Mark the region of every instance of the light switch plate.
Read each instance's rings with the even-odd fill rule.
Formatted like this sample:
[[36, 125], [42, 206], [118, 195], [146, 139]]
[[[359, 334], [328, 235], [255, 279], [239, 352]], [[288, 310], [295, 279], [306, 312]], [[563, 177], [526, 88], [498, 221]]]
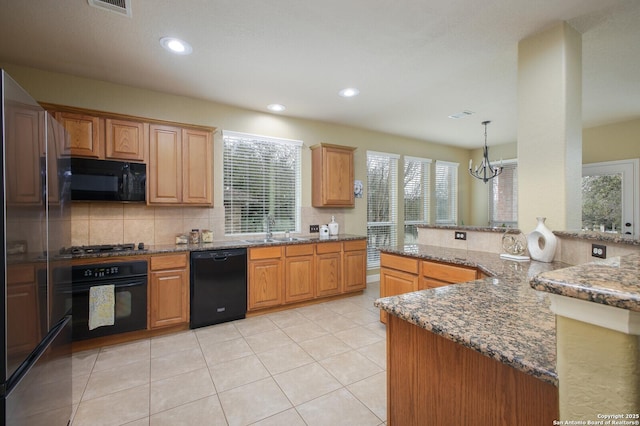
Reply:
[[309, 232], [312, 233], [319, 233], [319, 225], [310, 225], [310, 229]]
[[466, 236], [466, 232], [462, 231], [455, 231], [455, 236], [454, 236], [456, 240], [466, 240], [467, 234]]

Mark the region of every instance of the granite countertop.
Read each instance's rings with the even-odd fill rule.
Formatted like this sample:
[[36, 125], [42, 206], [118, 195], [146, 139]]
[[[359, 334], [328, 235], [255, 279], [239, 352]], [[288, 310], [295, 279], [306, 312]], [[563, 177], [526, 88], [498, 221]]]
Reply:
[[420, 228], [434, 229], [455, 230], [477, 231], [482, 232], [489, 232], [502, 233], [517, 234], [522, 232], [516, 228], [502, 227], [476, 226], [460, 225], [444, 225], [422, 224], [418, 224], [417, 227]]
[[530, 286], [536, 290], [583, 300], [637, 312], [640, 312], [640, 252], [597, 261], [556, 271], [544, 273], [531, 279]]
[[554, 235], [566, 239], [581, 239], [598, 241], [602, 242], [629, 245], [640, 246], [640, 239], [637, 239], [631, 235], [607, 232], [589, 231], [553, 231]]
[[[189, 244], [174, 244], [145, 246], [145, 250], [132, 250], [84, 254], [74, 254], [72, 259], [79, 259], [100, 258], [159, 254], [214, 250], [222, 249], [241, 248], [258, 247], [278, 245], [284, 245], [318, 243], [356, 240], [367, 239], [363, 236], [350, 234], [341, 234], [321, 239], [317, 233], [312, 235], [294, 235], [295, 241], [276, 240], [269, 242], [257, 241], [259, 238], [255, 236], [244, 239], [215, 241], [211, 243]], [[283, 238], [283, 236], [278, 235], [274, 235], [274, 239]]]
[[379, 299], [375, 301], [376, 306], [407, 321], [540, 379], [557, 386], [555, 316], [550, 310], [548, 294], [535, 291], [529, 286], [529, 279], [540, 273], [570, 266], [560, 262], [545, 263], [533, 261], [522, 262], [500, 259], [499, 254], [420, 245], [412, 245], [393, 248], [381, 248], [382, 252], [475, 267], [492, 277], [469, 282]]

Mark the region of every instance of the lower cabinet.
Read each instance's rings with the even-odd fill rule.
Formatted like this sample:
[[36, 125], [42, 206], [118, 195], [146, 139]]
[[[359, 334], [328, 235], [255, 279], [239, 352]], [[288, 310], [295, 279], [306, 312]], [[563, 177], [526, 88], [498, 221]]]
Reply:
[[[380, 297], [387, 297], [415, 291], [438, 287], [475, 280], [486, 276], [475, 268], [471, 267], [431, 261], [386, 253], [381, 253], [380, 260]], [[381, 309], [380, 314], [380, 321], [386, 323], [389, 315]]]
[[285, 247], [286, 256], [285, 259], [285, 292], [284, 303], [290, 303], [313, 299], [315, 296], [315, 273], [314, 244], [305, 244], [303, 245], [291, 245]]
[[269, 308], [362, 290], [366, 287], [366, 240], [335, 241], [250, 248], [248, 252], [248, 311]]
[[150, 260], [149, 289], [149, 325], [151, 329], [187, 323], [189, 319], [189, 286], [188, 253], [183, 254], [152, 256]]
[[283, 267], [284, 263], [282, 258], [283, 250], [283, 246], [274, 246], [270, 247], [249, 248], [248, 259], [249, 266], [248, 277], [249, 284], [248, 289], [248, 302], [247, 306], [248, 310], [253, 310], [281, 305], [283, 302]]
[[316, 247], [316, 275], [317, 279], [316, 286], [316, 292], [317, 296], [330, 296], [342, 293], [341, 271], [342, 267], [342, 243], [336, 242], [334, 243], [319, 243]]
[[9, 358], [22, 356], [29, 353], [40, 341], [40, 313], [38, 301], [36, 271], [34, 265], [9, 265], [7, 272], [7, 286], [6, 290], [7, 306], [6, 316], [9, 320], [7, 324], [7, 354]]

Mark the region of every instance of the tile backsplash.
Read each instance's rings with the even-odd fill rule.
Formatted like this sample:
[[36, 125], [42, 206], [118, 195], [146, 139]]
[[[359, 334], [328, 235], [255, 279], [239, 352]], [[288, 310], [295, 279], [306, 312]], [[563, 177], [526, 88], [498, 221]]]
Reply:
[[[224, 236], [224, 207], [189, 207], [179, 206], [173, 207], [147, 206], [143, 204], [125, 203], [97, 203], [73, 203], [71, 213], [72, 245], [86, 245], [128, 243], [137, 243], [142, 242], [146, 245], [156, 245], [175, 244], [175, 235], [188, 232], [192, 229], [208, 229], [213, 231], [214, 241], [239, 239], [238, 236]], [[340, 225], [340, 233], [348, 232], [344, 228], [344, 214], [338, 209], [318, 209], [310, 207], [303, 207], [301, 213], [301, 234], [308, 234], [310, 224], [324, 224], [329, 222], [332, 215], [336, 215], [336, 220]]]

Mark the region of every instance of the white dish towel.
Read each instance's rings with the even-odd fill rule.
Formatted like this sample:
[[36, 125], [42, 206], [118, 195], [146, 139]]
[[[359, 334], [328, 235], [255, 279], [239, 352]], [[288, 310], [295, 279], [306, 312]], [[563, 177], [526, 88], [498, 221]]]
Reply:
[[115, 299], [115, 285], [104, 285], [102, 286], [91, 286], [89, 292], [89, 323], [88, 321], [89, 330], [92, 330], [98, 327], [114, 325]]

